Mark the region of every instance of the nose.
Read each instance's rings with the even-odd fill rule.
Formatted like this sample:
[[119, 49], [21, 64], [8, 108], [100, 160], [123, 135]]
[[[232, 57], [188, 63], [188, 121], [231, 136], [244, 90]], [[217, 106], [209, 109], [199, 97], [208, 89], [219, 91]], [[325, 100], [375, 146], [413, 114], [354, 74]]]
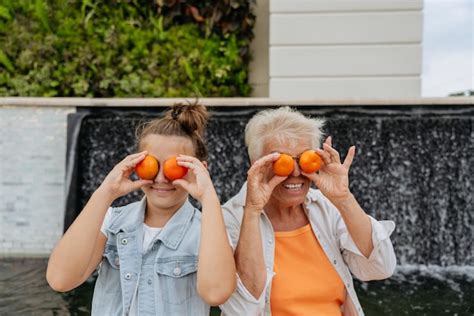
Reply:
[[297, 159], [294, 159], [294, 168], [292, 174], [292, 176], [296, 177], [300, 176], [301, 172], [300, 167], [298, 163]]
[[165, 177], [163, 169], [164, 169], [162, 164], [160, 164], [160, 167], [157, 175], [154, 180], [155, 183], [169, 183], [169, 180]]

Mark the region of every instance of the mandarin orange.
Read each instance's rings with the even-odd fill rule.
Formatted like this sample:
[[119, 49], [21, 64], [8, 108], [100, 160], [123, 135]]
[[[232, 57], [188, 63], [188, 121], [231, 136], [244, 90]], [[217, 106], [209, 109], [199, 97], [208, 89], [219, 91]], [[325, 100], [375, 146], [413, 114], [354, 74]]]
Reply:
[[289, 175], [293, 172], [294, 168], [294, 161], [292, 157], [290, 155], [286, 154], [281, 154], [279, 158], [273, 163], [273, 170], [276, 175], [281, 176], [285, 176], [285, 177]]
[[299, 159], [299, 165], [302, 171], [306, 173], [313, 173], [317, 171], [322, 167], [323, 163], [323, 162], [320, 156], [313, 150], [308, 150], [301, 154], [301, 155]]
[[155, 179], [156, 175], [158, 174], [159, 168], [159, 164], [157, 160], [157, 159], [150, 155], [146, 155], [144, 159], [139, 163], [135, 166], [135, 171], [138, 176], [142, 179], [148, 180], [152, 180]]
[[176, 156], [171, 158], [164, 161], [163, 170], [165, 177], [172, 181], [178, 179], [183, 178], [186, 174], [188, 170], [188, 169], [177, 164]]

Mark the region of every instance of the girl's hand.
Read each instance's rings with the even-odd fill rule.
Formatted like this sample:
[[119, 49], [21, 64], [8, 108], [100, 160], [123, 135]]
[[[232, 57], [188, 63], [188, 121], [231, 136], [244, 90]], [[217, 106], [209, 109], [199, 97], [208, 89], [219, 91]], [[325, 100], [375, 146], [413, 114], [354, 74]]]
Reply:
[[214, 188], [213, 184], [208, 171], [206, 167], [200, 160], [194, 157], [185, 155], [179, 155], [177, 158], [177, 164], [183, 167], [187, 168], [192, 172], [193, 176], [188, 179], [178, 179], [173, 181], [172, 184], [180, 186], [184, 189], [192, 196], [197, 200], [202, 203], [203, 199], [211, 194], [213, 195], [217, 195]]
[[114, 199], [118, 198], [131, 192], [137, 190], [143, 186], [153, 183], [153, 180], [140, 180], [132, 181], [129, 177], [133, 172], [136, 165], [144, 159], [147, 153], [146, 151], [142, 151], [144, 152], [129, 155], [127, 156], [111, 170], [102, 183], [99, 188], [104, 191], [108, 194]]
[[268, 169], [274, 161], [275, 161], [280, 157], [280, 153], [272, 153], [257, 160], [250, 168], [247, 173], [247, 188], [246, 203], [245, 207], [249, 210], [251, 210], [260, 214], [270, 198], [275, 187], [286, 179], [288, 177], [284, 177], [275, 175], [269, 180], [266, 179]]
[[312, 180], [321, 192], [334, 204], [351, 196], [351, 193], [349, 189], [349, 180], [348, 175], [351, 164], [355, 155], [355, 146], [351, 146], [343, 163], [341, 163], [339, 154], [332, 146], [332, 141], [330, 135], [323, 145], [323, 149], [316, 149], [316, 152], [322, 157], [324, 164], [318, 173], [307, 174], [303, 172], [302, 174]]

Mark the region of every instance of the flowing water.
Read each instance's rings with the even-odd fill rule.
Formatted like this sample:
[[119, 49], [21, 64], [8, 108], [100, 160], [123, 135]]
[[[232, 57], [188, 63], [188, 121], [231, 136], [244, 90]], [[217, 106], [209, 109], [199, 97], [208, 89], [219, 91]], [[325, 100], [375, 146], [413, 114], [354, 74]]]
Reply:
[[[441, 268], [437, 266], [401, 266], [392, 278], [384, 281], [356, 282], [356, 289], [366, 315], [380, 316], [420, 315], [433, 316], [454, 315], [463, 316], [474, 315], [474, 269], [469, 267], [459, 268]], [[50, 289], [45, 280], [46, 259], [0, 259], [0, 315], [89, 315], [94, 283], [93, 277], [77, 289], [64, 294], [57, 293]], [[210, 315], [219, 315], [218, 309], [214, 308]]]

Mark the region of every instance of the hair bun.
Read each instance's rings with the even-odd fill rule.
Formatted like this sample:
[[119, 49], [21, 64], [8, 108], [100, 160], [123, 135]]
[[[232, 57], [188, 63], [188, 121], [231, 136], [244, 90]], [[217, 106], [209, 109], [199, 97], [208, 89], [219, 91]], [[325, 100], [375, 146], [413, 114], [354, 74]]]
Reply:
[[167, 112], [165, 116], [170, 119], [177, 121], [186, 133], [190, 135], [196, 132], [200, 135], [203, 135], [209, 116], [207, 109], [196, 100], [192, 104], [189, 100], [187, 104], [183, 103], [175, 103]]

